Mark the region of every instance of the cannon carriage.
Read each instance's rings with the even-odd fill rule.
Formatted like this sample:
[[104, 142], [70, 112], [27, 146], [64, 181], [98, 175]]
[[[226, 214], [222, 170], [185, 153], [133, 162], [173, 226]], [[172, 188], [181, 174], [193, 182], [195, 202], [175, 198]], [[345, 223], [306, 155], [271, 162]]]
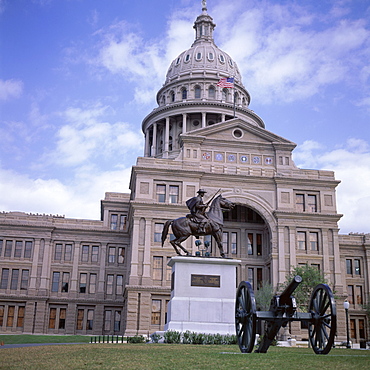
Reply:
[[281, 327], [285, 327], [289, 322], [296, 321], [306, 321], [308, 325], [309, 340], [312, 348], [316, 354], [328, 354], [333, 345], [336, 332], [336, 306], [333, 294], [329, 286], [325, 284], [319, 284], [313, 290], [307, 312], [297, 312], [297, 306], [296, 301], [293, 295], [294, 291], [302, 281], [301, 277], [297, 275], [286, 288], [281, 295], [276, 295], [272, 298], [269, 311], [257, 311], [254, 293], [251, 285], [248, 281], [244, 281], [239, 284], [236, 297], [235, 314], [236, 333], [240, 350], [244, 353], [251, 353], [254, 347], [258, 324], [262, 321], [266, 322], [264, 334], [260, 343], [255, 352], [266, 353], [270, 345], [276, 336]]

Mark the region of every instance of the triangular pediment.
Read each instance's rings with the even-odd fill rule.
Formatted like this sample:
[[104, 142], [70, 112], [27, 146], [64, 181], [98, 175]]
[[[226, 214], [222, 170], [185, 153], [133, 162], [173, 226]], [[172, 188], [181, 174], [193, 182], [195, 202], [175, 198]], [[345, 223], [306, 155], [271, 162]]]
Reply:
[[264, 145], [285, 146], [291, 150], [295, 148], [296, 144], [263, 128], [259, 127], [239, 118], [236, 118], [231, 120], [226, 121], [192, 131], [181, 135], [181, 137], [184, 142], [188, 142], [193, 140], [197, 142], [201, 140], [204, 144], [212, 142], [219, 145], [225, 146], [229, 145], [234, 146], [243, 145]]

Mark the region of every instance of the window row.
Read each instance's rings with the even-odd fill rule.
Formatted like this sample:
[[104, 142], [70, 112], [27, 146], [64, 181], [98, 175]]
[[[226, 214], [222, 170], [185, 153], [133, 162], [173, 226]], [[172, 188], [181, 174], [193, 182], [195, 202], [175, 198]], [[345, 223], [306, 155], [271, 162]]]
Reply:
[[297, 249], [303, 251], [313, 251], [318, 252], [319, 250], [319, 233], [317, 232], [303, 231], [297, 231]]
[[[194, 55], [195, 60], [200, 62], [203, 58], [203, 53], [198, 51]], [[209, 52], [208, 51], [207, 56], [208, 61], [214, 61], [215, 59], [215, 55], [213, 52]], [[221, 64], [225, 64], [226, 60], [223, 54], [218, 54], [218, 59]], [[185, 58], [184, 56], [184, 61], [185, 63], [189, 63], [191, 61], [192, 55], [190, 54], [186, 54]], [[176, 59], [175, 66], [177, 66], [180, 64], [182, 57], [181, 59], [181, 56]], [[232, 59], [228, 59], [228, 62], [231, 68], [235, 67], [234, 66]]]
[[[81, 306], [77, 308], [77, 315], [75, 324], [76, 330], [81, 331], [89, 331], [93, 330], [94, 326], [94, 311], [95, 311], [93, 307], [81, 307]], [[106, 308], [104, 311], [104, 315], [103, 330], [110, 333], [112, 332], [119, 333], [121, 330], [122, 313], [120, 309], [113, 308]], [[66, 328], [67, 312], [67, 307], [55, 305], [49, 308], [49, 318], [48, 329], [59, 329], [63, 330]]]
[[25, 310], [25, 306], [21, 305], [1, 305], [0, 303], [0, 328], [4, 327], [15, 328], [20, 328], [24, 327]]
[[[56, 243], [54, 249], [54, 261], [63, 261], [65, 262], [72, 261], [73, 248], [73, 244], [69, 243]], [[80, 259], [81, 262], [98, 263], [99, 259], [100, 247], [97, 245], [92, 245], [84, 244], [81, 246]], [[124, 263], [124, 255], [125, 251], [123, 247], [116, 247], [110, 246], [109, 248], [108, 246], [107, 261], [108, 264], [120, 264]]]
[[1, 274], [0, 289], [21, 290], [27, 290], [29, 282], [29, 269], [16, 269], [2, 268]]
[[128, 227], [127, 220], [128, 222], [127, 215], [125, 214], [115, 213], [111, 213], [110, 216], [110, 229], [112, 230], [123, 231], [127, 231], [127, 225]]
[[296, 210], [299, 212], [309, 212], [314, 213], [318, 212], [317, 194], [314, 194], [296, 193], [295, 198]]
[[16, 240], [6, 240], [0, 239], [0, 257], [19, 258], [32, 258], [33, 243], [32, 241]]
[[[152, 276], [153, 280], [157, 280], [164, 281], [162, 280], [171, 281], [172, 268], [169, 266], [167, 264], [171, 257], [155, 256], [153, 256]], [[166, 263], [166, 265], [163, 264]]]
[[356, 276], [361, 276], [361, 265], [360, 259], [346, 259], [346, 271], [347, 275]]
[[178, 185], [158, 184], [156, 186], [156, 201], [160, 203], [168, 203], [173, 204], [180, 203], [179, 190], [180, 189]]

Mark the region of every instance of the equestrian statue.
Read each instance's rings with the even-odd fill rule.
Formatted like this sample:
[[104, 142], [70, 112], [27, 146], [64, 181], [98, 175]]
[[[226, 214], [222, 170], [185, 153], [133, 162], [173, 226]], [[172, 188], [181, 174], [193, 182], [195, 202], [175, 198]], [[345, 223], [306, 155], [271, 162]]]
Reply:
[[[172, 232], [175, 238], [175, 239], [169, 241], [178, 255], [181, 255], [179, 248], [187, 255], [192, 255], [180, 244], [190, 236], [196, 236], [197, 240], [201, 236], [208, 235], [212, 235], [216, 241], [221, 257], [225, 257], [222, 243], [223, 215], [223, 211], [229, 211], [236, 205], [225, 198], [223, 198], [221, 194], [217, 195], [221, 189], [219, 189], [213, 197], [204, 205], [203, 197], [207, 192], [201, 188], [197, 193], [198, 195], [193, 197], [186, 201], [186, 204], [190, 211], [190, 214], [176, 219], [167, 221], [164, 225], [162, 233], [162, 247], [169, 232], [169, 227], [172, 226]], [[207, 211], [208, 205], [209, 207], [209, 211]]]

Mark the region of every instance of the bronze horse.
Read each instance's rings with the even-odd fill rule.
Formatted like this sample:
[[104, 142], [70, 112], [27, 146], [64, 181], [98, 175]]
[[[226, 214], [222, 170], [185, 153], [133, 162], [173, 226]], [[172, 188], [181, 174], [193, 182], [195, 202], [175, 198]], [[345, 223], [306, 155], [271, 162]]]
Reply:
[[162, 247], [168, 234], [169, 226], [172, 225], [172, 231], [175, 238], [174, 240], [170, 240], [171, 245], [173, 246], [177, 254], [181, 255], [179, 248], [184, 251], [187, 256], [191, 254], [180, 244], [184, 241], [191, 235], [199, 237], [201, 235], [212, 235], [215, 239], [220, 252], [221, 257], [225, 257], [225, 254], [223, 250], [222, 240], [223, 218], [223, 211], [229, 211], [236, 205], [220, 195], [213, 200], [210, 206], [209, 210], [206, 214], [208, 221], [205, 225], [203, 234], [198, 232], [198, 223], [191, 220], [191, 217], [182, 217], [165, 222], [162, 234]]

